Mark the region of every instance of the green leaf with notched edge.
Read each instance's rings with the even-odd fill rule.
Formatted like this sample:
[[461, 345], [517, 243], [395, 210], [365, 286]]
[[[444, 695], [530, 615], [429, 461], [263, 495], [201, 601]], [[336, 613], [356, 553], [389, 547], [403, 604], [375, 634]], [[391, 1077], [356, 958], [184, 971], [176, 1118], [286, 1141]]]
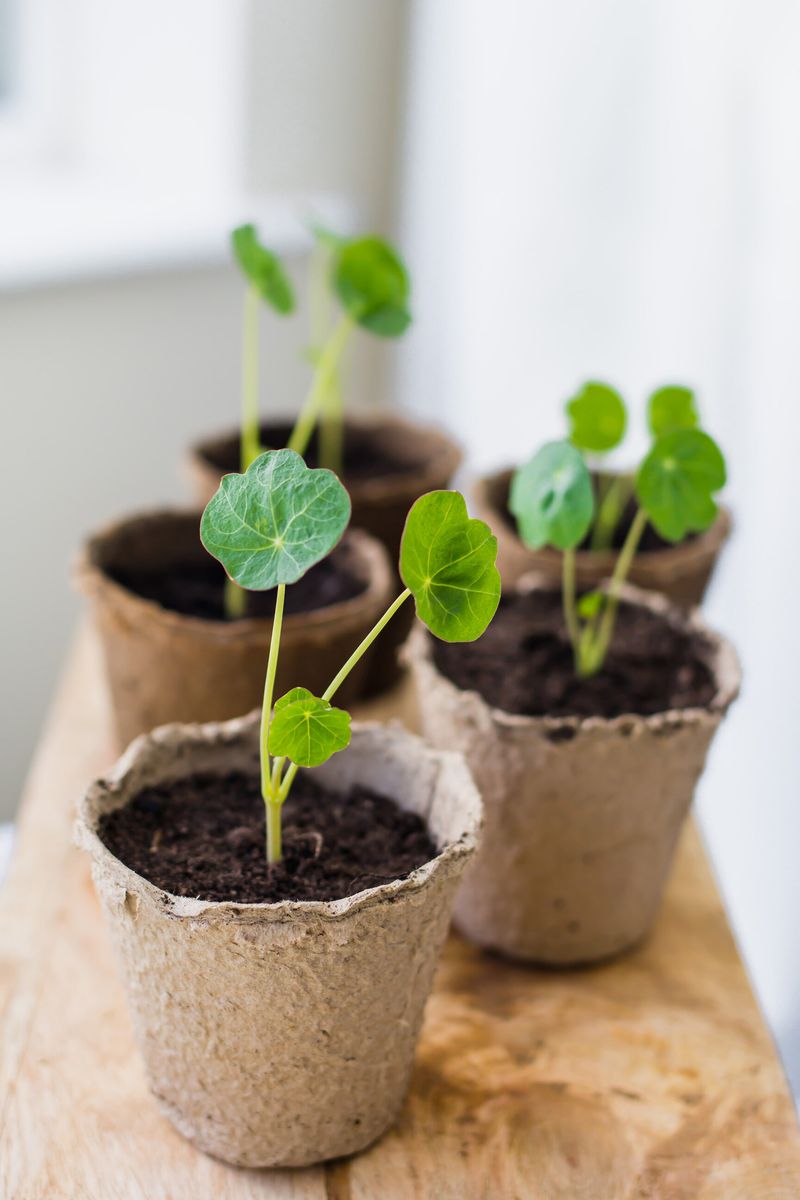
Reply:
[[569, 420], [569, 437], [572, 444], [582, 450], [594, 453], [605, 453], [617, 446], [624, 437], [627, 421], [627, 415], [625, 405], [619, 393], [609, 386], [599, 382], [591, 381], [583, 385], [580, 391], [568, 401], [566, 407]]
[[349, 521], [351, 508], [349, 495], [335, 474], [329, 470], [308, 468], [300, 455], [290, 449], [266, 451], [255, 459], [244, 474], [228, 474], [223, 477], [218, 490], [206, 507], [201, 520], [200, 535], [204, 547], [222, 563], [229, 576], [242, 587], [254, 590], [266, 590], [281, 584], [293, 584], [314, 564], [327, 556], [341, 538]]
[[709, 435], [697, 429], [667, 432], [658, 438], [642, 464], [636, 478], [635, 491], [640, 504], [658, 533], [668, 541], [679, 542], [690, 532], [700, 532], [708, 528], [715, 519], [717, 507], [712, 496], [726, 483], [725, 462], [722, 453]]
[[589, 471], [579, 451], [567, 441], [546, 443], [528, 463], [517, 469], [512, 479], [509, 497], [509, 508], [516, 518], [520, 537], [532, 550], [550, 545], [562, 550], [571, 549], [582, 542], [590, 528], [594, 512], [594, 495]]
[[314, 695], [305, 688], [295, 687], [276, 702], [269, 729], [269, 753], [275, 757], [285, 757], [300, 767], [315, 767], [327, 761], [332, 755], [345, 748], [350, 743], [350, 717], [347, 712]]
[[680, 386], [666, 386], [653, 392], [648, 401], [648, 424], [651, 432], [656, 438], [665, 433], [677, 430], [695, 428], [699, 422], [699, 416], [696, 405], [694, 393], [691, 389]]
[[379, 336], [394, 337], [402, 335], [411, 323], [411, 316], [408, 310], [410, 283], [408, 273], [398, 254], [388, 243], [377, 237], [366, 237], [346, 242], [336, 253], [333, 272], [333, 286], [343, 306], [362, 327]]
[[422, 496], [413, 505], [406, 520], [400, 551], [400, 575], [414, 597], [417, 614], [434, 635], [447, 642], [467, 642], [479, 638], [493, 618], [499, 602], [501, 589], [500, 577], [496, 567], [497, 541], [484, 521], [469, 518], [463, 496], [456, 491], [435, 491]]
[[235, 229], [230, 237], [235, 258], [249, 282], [255, 286], [263, 300], [271, 305], [277, 312], [286, 315], [294, 311], [295, 301], [293, 289], [280, 261], [276, 255], [258, 241], [256, 229], [251, 223]]

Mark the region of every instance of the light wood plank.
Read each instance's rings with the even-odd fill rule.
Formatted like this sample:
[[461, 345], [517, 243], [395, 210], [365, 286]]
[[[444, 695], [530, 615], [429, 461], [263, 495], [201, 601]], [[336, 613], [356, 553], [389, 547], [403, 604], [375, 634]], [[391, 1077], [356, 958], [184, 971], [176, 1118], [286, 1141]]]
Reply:
[[[111, 761], [106, 702], [93, 641], [83, 634], [72, 659], [28, 783], [11, 874], [0, 901], [0, 1196], [21, 1200], [250, 1200], [563, 1200], [799, 1200], [800, 1142], [793, 1106], [768, 1032], [755, 1004], [697, 835], [688, 830], [654, 936], [633, 955], [596, 969], [564, 972], [535, 972], [483, 955], [454, 936], [449, 942], [429, 1007], [412, 1092], [397, 1129], [360, 1158], [315, 1170], [279, 1173], [234, 1170], [205, 1157], [174, 1133], [148, 1096], [86, 864], [69, 840], [74, 803], [85, 783]], [[413, 717], [407, 691], [360, 715]]]

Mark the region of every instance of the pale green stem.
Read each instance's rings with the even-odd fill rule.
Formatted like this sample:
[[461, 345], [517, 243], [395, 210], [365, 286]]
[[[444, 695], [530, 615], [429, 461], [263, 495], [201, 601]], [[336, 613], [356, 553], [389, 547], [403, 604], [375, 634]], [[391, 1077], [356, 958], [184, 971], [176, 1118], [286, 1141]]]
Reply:
[[281, 861], [282, 853], [282, 804], [277, 801], [269, 801], [266, 805], [267, 849], [268, 863], [277, 863]]
[[316, 239], [309, 260], [308, 284], [309, 290], [309, 322], [310, 344], [313, 348], [319, 349], [323, 343], [331, 320], [327, 274], [330, 258], [330, 251]]
[[572, 647], [577, 669], [579, 660], [580, 626], [576, 609], [576, 590], [575, 586], [576, 564], [576, 556], [574, 547], [562, 551], [562, 600], [565, 622]]
[[261, 452], [259, 410], [259, 332], [260, 298], [257, 288], [251, 283], [246, 290], [243, 323], [242, 360], [242, 424], [240, 445], [241, 470], [242, 474]]
[[587, 649], [581, 673], [587, 676], [596, 673], [602, 666], [613, 634], [614, 624], [618, 608], [621, 588], [629, 572], [640, 541], [647, 524], [647, 515], [643, 509], [639, 507], [629, 529], [614, 568], [605, 600], [596, 638]]
[[281, 855], [280, 820], [280, 799], [272, 788], [271, 767], [268, 749], [270, 723], [283, 615], [286, 584], [279, 584], [277, 590], [263, 698], [260, 735], [261, 789], [266, 808], [267, 824], [267, 858], [270, 863], [280, 861]]
[[349, 314], [343, 314], [322, 351], [313, 379], [310, 390], [288, 443], [288, 448], [294, 450], [301, 455], [305, 454], [316, 424], [325, 403], [344, 348], [355, 326], [354, 318]]
[[344, 434], [344, 414], [340, 372], [337, 368], [332, 375], [327, 401], [320, 416], [319, 453], [320, 466], [328, 468], [342, 478], [343, 474]]
[[242, 617], [246, 610], [246, 591], [233, 581], [233, 580], [226, 576], [224, 594], [224, 606], [227, 619], [234, 619]]
[[600, 502], [592, 534], [591, 545], [592, 551], [603, 551], [611, 548], [616, 528], [631, 492], [632, 484], [628, 477], [621, 475], [613, 478], [607, 487]]
[[330, 701], [338, 689], [367, 650], [372, 644], [402, 605], [411, 595], [410, 589], [406, 588], [392, 603], [344, 664], [323, 694], [322, 699], [326, 701]]
[[[406, 588], [393, 602], [350, 656], [322, 695], [323, 700], [330, 701], [338, 689], [394, 615], [411, 594], [410, 589]], [[281, 802], [285, 801], [298, 770], [297, 764], [291, 764], [286, 772], [280, 787]], [[279, 774], [285, 759], [277, 759], [276, 768]]]

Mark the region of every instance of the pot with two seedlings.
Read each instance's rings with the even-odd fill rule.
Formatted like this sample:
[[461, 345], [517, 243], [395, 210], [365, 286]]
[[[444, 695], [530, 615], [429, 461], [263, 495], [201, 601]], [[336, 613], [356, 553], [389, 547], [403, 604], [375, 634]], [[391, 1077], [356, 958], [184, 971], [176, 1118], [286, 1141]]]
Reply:
[[275, 701], [288, 592], [339, 542], [350, 515], [350, 501], [340, 481], [327, 470], [308, 468], [292, 450], [259, 455], [244, 473], [227, 475], [203, 515], [201, 538], [240, 588], [276, 592], [260, 714], [221, 724], [164, 727], [134, 742], [109, 777], [92, 785], [80, 808], [78, 838], [91, 854], [94, 879], [112, 931], [151, 1088], [176, 1127], [203, 1149], [230, 1162], [251, 1166], [302, 1165], [358, 1151], [379, 1136], [397, 1116], [410, 1076], [415, 1043], [458, 882], [475, 848], [482, 811], [476, 789], [461, 756], [433, 749], [400, 728], [354, 724], [334, 699], [379, 634], [413, 597], [417, 614], [435, 636], [450, 641], [480, 637], [500, 599], [495, 540], [483, 522], [469, 519], [461, 495], [439, 491], [420, 498], [408, 514], [399, 563], [404, 586], [319, 695], [297, 680]]
[[[623, 442], [628, 422], [627, 409], [619, 393], [604, 383], [588, 382], [566, 405], [570, 441], [583, 455], [590, 469], [597, 513], [589, 534], [575, 551], [575, 577], [579, 589], [593, 589], [612, 574], [616, 559], [637, 512], [634, 476], [609, 470], [605, 464], [606, 456]], [[729, 512], [721, 505], [708, 528], [690, 530], [679, 540], [664, 536], [652, 522], [645, 522], [627, 576], [632, 585], [663, 594], [684, 608], [700, 604], [732, 525]], [[535, 570], [542, 581], [558, 587], [562, 570], [561, 551], [552, 543], [533, 548], [518, 532], [511, 492], [514, 469], [505, 469], [479, 479], [474, 488], [475, 509], [499, 537], [498, 564], [505, 588], [513, 586], [523, 575]], [[699, 417], [693, 392], [682, 386], [666, 386], [653, 392], [648, 401], [648, 428], [653, 441], [668, 432], [698, 427]]]
[[662, 597], [624, 586], [647, 522], [673, 542], [712, 526], [717, 514], [713, 495], [725, 482], [724, 460], [711, 438], [697, 429], [679, 429], [659, 435], [640, 467], [634, 483], [637, 508], [609, 583], [579, 596], [576, 584], [576, 549], [590, 533], [598, 511], [589, 471], [579, 451], [567, 441], [547, 444], [514, 476], [510, 498], [522, 541], [535, 551], [548, 544], [562, 553], [562, 592], [540, 588], [532, 578], [506, 594], [487, 636], [474, 646], [438, 646], [417, 630], [409, 649], [418, 687], [423, 732], [431, 744], [463, 752], [486, 804], [483, 846], [458, 896], [455, 912], [457, 924], [474, 941], [518, 959], [553, 964], [572, 964], [604, 958], [630, 948], [645, 935], [656, 915], [677, 840], [713, 737], [739, 687], [739, 668], [733, 647], [694, 614], [687, 614]]

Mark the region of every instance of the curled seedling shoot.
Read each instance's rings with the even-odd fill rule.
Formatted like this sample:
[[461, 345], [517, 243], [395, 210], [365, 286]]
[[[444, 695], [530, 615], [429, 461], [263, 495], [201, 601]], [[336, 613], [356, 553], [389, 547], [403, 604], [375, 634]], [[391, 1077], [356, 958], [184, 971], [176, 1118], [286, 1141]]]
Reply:
[[[359, 327], [376, 336], [394, 338], [401, 336], [412, 322], [409, 310], [410, 284], [408, 273], [397, 251], [383, 239], [372, 236], [346, 240], [316, 226], [314, 233], [318, 245], [312, 263], [313, 280], [310, 301], [312, 321], [312, 345], [309, 356], [314, 366], [311, 386], [288, 444], [290, 448], [304, 456], [315, 429], [319, 423], [320, 462], [341, 476], [343, 468], [344, 401], [341, 380], [342, 360], [353, 333]], [[338, 304], [338, 315], [332, 317], [326, 299], [326, 277], [329, 289]]]
[[657, 436], [637, 472], [632, 489], [638, 504], [606, 589], [576, 596], [576, 549], [588, 537], [597, 511], [589, 468], [579, 450], [568, 441], [551, 442], [542, 447], [530, 461], [516, 471], [511, 484], [509, 506], [516, 518], [520, 537], [532, 550], [550, 546], [562, 551], [562, 593], [564, 617], [578, 676], [587, 678], [601, 670], [612, 639], [622, 586], [627, 578], [648, 521], [665, 540], [676, 543], [710, 527], [718, 512], [714, 497], [727, 481], [724, 459], [712, 437], [696, 428], [669, 428]]
[[267, 662], [260, 732], [261, 793], [266, 807], [267, 857], [271, 863], [281, 860], [281, 812], [299, 768], [317, 767], [350, 743], [350, 714], [330, 703], [341, 685], [401, 606], [413, 596], [417, 614], [435, 636], [453, 642], [476, 640], [490, 623], [500, 599], [500, 579], [495, 563], [498, 544], [485, 523], [468, 517], [463, 497], [455, 491], [436, 491], [420, 497], [409, 511], [402, 540], [399, 567], [404, 587], [319, 697], [298, 684], [274, 702], [286, 589], [331, 552], [345, 532], [350, 516], [350, 498], [335, 474], [326, 469], [307, 467], [297, 452], [289, 449], [263, 452], [242, 474], [226, 475], [201, 518], [201, 538], [206, 549], [220, 561], [238, 586], [255, 590], [278, 589]]

